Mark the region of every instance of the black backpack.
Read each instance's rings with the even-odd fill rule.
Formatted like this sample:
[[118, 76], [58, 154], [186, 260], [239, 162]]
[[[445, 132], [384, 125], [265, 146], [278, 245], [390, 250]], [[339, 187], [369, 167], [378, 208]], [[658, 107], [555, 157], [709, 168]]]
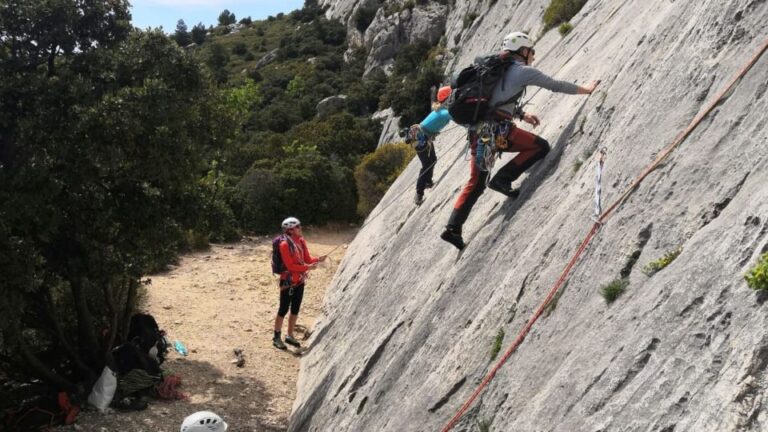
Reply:
[[272, 270], [273, 274], [281, 275], [288, 270], [287, 269], [282, 259], [279, 248], [281, 242], [284, 240], [288, 243], [290, 251], [293, 252], [294, 248], [293, 242], [289, 240], [285, 234], [281, 234], [272, 240], [272, 255], [271, 262]]
[[504, 52], [476, 58], [474, 63], [453, 76], [451, 84], [452, 92], [448, 102], [448, 110], [453, 120], [459, 124], [470, 125], [486, 119], [493, 109], [489, 103], [494, 89], [499, 81], [503, 79], [508, 67], [512, 62], [510, 52]]
[[157, 350], [157, 354], [158, 364], [162, 364], [168, 349], [168, 345], [166, 340], [164, 331], [160, 330], [155, 318], [150, 314], [137, 313], [131, 317], [128, 337], [128, 341], [132, 343], [144, 354], [148, 354], [154, 346]]

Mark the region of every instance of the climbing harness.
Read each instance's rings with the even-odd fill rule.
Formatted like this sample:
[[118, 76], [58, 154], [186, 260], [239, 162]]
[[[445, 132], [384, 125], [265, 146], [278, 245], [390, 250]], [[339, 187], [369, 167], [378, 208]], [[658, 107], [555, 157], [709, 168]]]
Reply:
[[674, 139], [672, 143], [663, 149], [652, 163], [645, 168], [630, 184], [614, 203], [601, 213], [562, 272], [558, 279], [547, 295], [502, 357], [482, 380], [475, 390], [441, 431], [446, 432], [450, 431], [459, 421], [509, 358], [521, 344], [533, 325], [543, 313], [565, 281], [580, 257], [600, 228], [616, 209], [638, 188], [639, 184], [667, 158], [689, 135], [714, 108], [720, 103], [736, 84], [752, 67], [768, 48], [768, 39], [767, 39], [751, 59], [732, 79], [729, 83], [706, 108], [697, 115], [686, 128]]
[[599, 150], [597, 158], [596, 170], [595, 183], [595, 194], [594, 221], [599, 223], [599, 217], [602, 212], [601, 201], [601, 187], [602, 173], [607, 150], [606, 146]]

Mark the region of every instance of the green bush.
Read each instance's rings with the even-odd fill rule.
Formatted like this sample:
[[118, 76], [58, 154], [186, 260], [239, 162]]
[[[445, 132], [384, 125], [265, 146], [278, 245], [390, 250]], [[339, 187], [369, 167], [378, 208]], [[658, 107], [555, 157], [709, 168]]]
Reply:
[[552, 0], [544, 13], [543, 20], [545, 25], [544, 32], [562, 23], [566, 23], [577, 14], [584, 5], [587, 0]]
[[232, 207], [243, 228], [249, 231], [261, 233], [274, 231], [280, 221], [288, 215], [297, 215], [304, 223], [321, 225], [331, 221], [339, 221], [348, 222], [356, 220], [355, 207], [355, 191], [351, 171], [338, 163], [320, 154], [312, 148], [299, 148], [294, 155], [288, 156], [274, 165], [272, 161], [257, 164], [245, 174], [237, 185]]
[[618, 279], [611, 282], [602, 288], [600, 292], [604, 299], [609, 304], [616, 300], [626, 289], [629, 283], [629, 281], [625, 279]]
[[360, 32], [365, 32], [372, 22], [378, 9], [379, 9], [379, 5], [373, 5], [366, 7], [361, 7], [356, 10], [353, 20], [354, 20], [355, 26]]
[[463, 29], [470, 27], [478, 16], [478, 14], [474, 12], [473, 12], [466, 14], [463, 20]]
[[754, 290], [768, 290], [768, 253], [764, 253], [752, 269], [747, 272], [744, 277], [747, 282], [748, 286]]
[[664, 256], [645, 265], [642, 270], [646, 275], [651, 276], [664, 268], [677, 258], [682, 251], [682, 247], [678, 247], [677, 249], [667, 252]]
[[565, 36], [566, 35], [573, 29], [573, 25], [568, 22], [564, 22], [566, 23], [561, 23], [558, 28], [558, 31], [561, 36]]
[[382, 146], [373, 153], [366, 155], [355, 169], [354, 175], [358, 193], [358, 199], [357, 212], [363, 217], [367, 216], [375, 207], [392, 184], [415, 155], [415, 150], [407, 144], [400, 143]]
[[502, 348], [503, 338], [504, 340], [505, 333], [503, 329], [499, 329], [494, 339], [490, 354], [490, 360], [494, 360]]

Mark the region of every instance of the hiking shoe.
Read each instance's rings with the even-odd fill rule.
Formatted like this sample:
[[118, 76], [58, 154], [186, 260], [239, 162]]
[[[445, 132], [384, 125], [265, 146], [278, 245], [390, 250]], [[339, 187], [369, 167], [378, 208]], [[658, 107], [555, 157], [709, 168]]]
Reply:
[[430, 181], [425, 182], [424, 188], [427, 189], [429, 189], [433, 187], [434, 185], [433, 181], [430, 180]]
[[273, 337], [273, 346], [281, 350], [285, 350], [288, 348], [287, 347], [282, 341], [279, 337], [275, 337], [274, 339]]
[[421, 205], [424, 201], [424, 197], [423, 194], [421, 194], [417, 193], [414, 201], [417, 206]]
[[440, 236], [443, 240], [451, 244], [457, 248], [457, 249], [461, 250], [466, 246], [462, 238], [461, 233], [455, 231], [447, 227], [444, 232]]
[[289, 344], [295, 347], [300, 348], [301, 346], [299, 342], [293, 337], [289, 335], [285, 337], [285, 343]]
[[516, 188], [512, 188], [512, 187], [508, 185], [504, 185], [492, 178], [488, 185], [489, 188], [495, 191], [503, 194], [510, 198], [515, 199], [519, 196], [520, 191]]

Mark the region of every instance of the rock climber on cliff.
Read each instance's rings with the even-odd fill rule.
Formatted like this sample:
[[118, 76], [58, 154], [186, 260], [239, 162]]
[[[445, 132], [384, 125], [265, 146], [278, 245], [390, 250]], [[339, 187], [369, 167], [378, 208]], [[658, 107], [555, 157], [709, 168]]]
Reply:
[[[519, 153], [499, 170], [488, 183], [488, 187], [513, 199], [519, 195], [519, 190], [511, 187], [512, 182], [538, 161], [544, 158], [551, 148], [545, 139], [519, 128], [512, 122], [512, 118], [517, 118], [535, 127], [541, 123], [536, 115], [522, 111], [519, 101], [527, 85], [533, 85], [555, 92], [570, 94], [591, 94], [600, 82], [594, 80], [584, 87], [565, 81], [555, 80], [531, 66], [536, 57], [532, 41], [526, 33], [514, 32], [507, 35], [503, 40], [502, 57], [510, 56], [510, 61], [502, 77], [494, 87], [489, 104], [491, 113], [484, 127], [491, 129], [503, 145], [497, 145], [497, 151], [514, 152]], [[458, 197], [445, 230], [440, 237], [461, 250], [465, 245], [461, 234], [463, 225], [476, 201], [484, 191], [489, 173], [482, 165], [476, 162], [478, 140], [481, 135], [477, 124], [470, 124], [470, 145], [472, 157], [470, 163], [470, 178]]]
[[416, 189], [415, 204], [419, 205], [423, 202], [425, 189], [431, 188], [433, 184], [432, 177], [437, 158], [434, 146], [434, 139], [445, 126], [451, 121], [451, 117], [444, 103], [451, 94], [451, 86], [442, 86], [437, 92], [437, 102], [434, 103], [432, 112], [419, 123], [412, 126], [408, 132], [409, 139], [416, 142], [415, 149], [422, 166], [419, 173], [416, 184]]

